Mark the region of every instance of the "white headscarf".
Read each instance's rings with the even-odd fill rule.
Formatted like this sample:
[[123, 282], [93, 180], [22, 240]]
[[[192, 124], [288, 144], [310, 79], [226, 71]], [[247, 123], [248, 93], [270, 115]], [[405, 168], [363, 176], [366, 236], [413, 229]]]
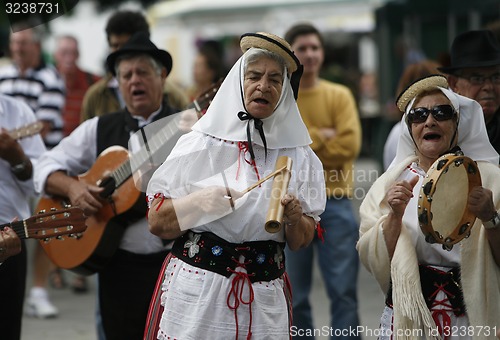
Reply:
[[[243, 82], [244, 74], [244, 67], [248, 57], [260, 49], [251, 48], [242, 55], [229, 72], [205, 114], [191, 129], [228, 141], [247, 141], [247, 134], [246, 130], [248, 121], [243, 121], [238, 118], [238, 112], [245, 111], [244, 102]], [[285, 78], [283, 84], [281, 97], [276, 108], [271, 116], [262, 119], [265, 136], [267, 144], [267, 148], [272, 149], [289, 148], [308, 145], [312, 142], [306, 127], [300, 115], [293, 93], [287, 73], [285, 68]], [[260, 146], [264, 146], [261, 138], [252, 121], [250, 123], [251, 140]]]
[[[448, 98], [458, 114], [459, 123], [458, 128], [458, 145], [466, 156], [476, 161], [486, 161], [498, 165], [499, 160], [499, 156], [489, 141], [484, 120], [482, 108], [479, 103], [473, 100], [455, 93], [448, 89], [437, 86], [435, 88], [440, 90]], [[395, 165], [400, 163], [409, 157], [415, 155], [416, 147], [412, 138], [410, 135], [407, 123], [407, 116], [409, 112], [413, 107], [416, 98], [413, 98], [406, 107], [405, 112], [400, 123], [402, 126], [401, 133], [398, 144], [396, 156], [389, 167], [390, 169]]]

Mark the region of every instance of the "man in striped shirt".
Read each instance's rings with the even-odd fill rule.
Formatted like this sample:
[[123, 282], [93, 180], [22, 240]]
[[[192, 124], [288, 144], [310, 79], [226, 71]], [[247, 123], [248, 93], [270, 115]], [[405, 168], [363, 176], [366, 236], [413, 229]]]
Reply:
[[41, 134], [48, 149], [52, 148], [61, 140], [63, 127], [62, 110], [65, 101], [64, 94], [64, 82], [52, 65], [48, 65], [43, 61], [41, 43], [43, 27], [28, 28], [21, 31], [19, 27], [13, 27], [13, 33], [11, 33], [9, 46], [12, 63], [0, 68], [0, 93], [20, 99], [27, 103], [34, 112], [38, 120], [44, 121], [44, 128]]

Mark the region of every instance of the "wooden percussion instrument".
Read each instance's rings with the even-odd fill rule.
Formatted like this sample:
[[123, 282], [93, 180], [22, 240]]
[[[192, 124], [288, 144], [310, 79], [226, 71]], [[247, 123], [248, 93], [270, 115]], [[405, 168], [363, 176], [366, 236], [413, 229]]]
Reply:
[[454, 245], [469, 236], [476, 217], [467, 207], [468, 196], [473, 187], [481, 185], [481, 177], [476, 162], [459, 152], [455, 154], [446, 154], [437, 159], [428, 171], [421, 188], [418, 203], [418, 219], [421, 230], [425, 236], [425, 240], [430, 243], [441, 243], [444, 250], [451, 250]]
[[281, 204], [281, 200], [287, 192], [291, 175], [292, 163], [293, 163], [291, 158], [284, 156], [278, 157], [275, 167], [276, 170], [283, 169], [275, 175], [272, 188], [269, 208], [266, 219], [265, 228], [269, 233], [276, 233], [280, 231], [282, 226], [285, 207]]

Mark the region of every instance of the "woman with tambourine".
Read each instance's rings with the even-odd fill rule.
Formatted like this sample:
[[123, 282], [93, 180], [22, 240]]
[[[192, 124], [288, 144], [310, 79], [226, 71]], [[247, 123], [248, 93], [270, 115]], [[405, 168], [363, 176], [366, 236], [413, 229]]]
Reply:
[[[400, 137], [396, 157], [389, 168], [371, 187], [360, 208], [361, 221], [360, 236], [357, 246], [362, 263], [375, 277], [386, 296], [386, 304], [381, 319], [380, 338], [443, 338], [480, 339], [493, 338], [500, 327], [500, 223], [497, 212], [500, 207], [500, 170], [497, 166], [499, 157], [488, 140], [480, 104], [449, 90], [446, 78], [439, 76], [430, 76], [414, 82], [398, 97], [397, 105], [404, 114], [401, 123], [403, 127]], [[466, 211], [473, 215], [473, 219], [458, 226], [460, 238], [456, 239], [435, 231], [431, 222], [460, 219], [462, 212], [452, 209], [448, 203], [462, 201]], [[479, 176], [481, 185], [465, 186], [466, 190], [459, 195], [453, 189], [460, 186], [460, 181], [451, 179], [455, 170], [464, 168], [466, 179]], [[446, 185], [440, 186], [437, 179], [426, 183], [432, 171], [441, 171]], [[421, 212], [423, 203], [432, 204], [432, 212]], [[454, 193], [446, 198], [447, 191]], [[437, 191], [443, 193], [437, 198]]]

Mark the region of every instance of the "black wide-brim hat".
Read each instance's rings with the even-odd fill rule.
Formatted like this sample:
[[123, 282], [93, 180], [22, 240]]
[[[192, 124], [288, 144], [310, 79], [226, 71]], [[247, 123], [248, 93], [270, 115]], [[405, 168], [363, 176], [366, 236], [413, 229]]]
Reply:
[[106, 65], [109, 71], [116, 77], [115, 66], [117, 58], [125, 54], [132, 53], [141, 53], [149, 55], [162, 64], [166, 69], [168, 74], [170, 73], [173, 63], [171, 55], [165, 50], [158, 49], [156, 45], [150, 41], [147, 32], [138, 32], [133, 35], [122, 47], [108, 56], [106, 60]]
[[488, 30], [476, 30], [463, 33], [455, 37], [451, 47], [450, 56], [451, 62], [449, 67], [438, 67], [438, 70], [444, 73], [450, 74], [454, 74], [457, 70], [465, 68], [486, 67], [500, 65], [500, 45], [493, 33]]

